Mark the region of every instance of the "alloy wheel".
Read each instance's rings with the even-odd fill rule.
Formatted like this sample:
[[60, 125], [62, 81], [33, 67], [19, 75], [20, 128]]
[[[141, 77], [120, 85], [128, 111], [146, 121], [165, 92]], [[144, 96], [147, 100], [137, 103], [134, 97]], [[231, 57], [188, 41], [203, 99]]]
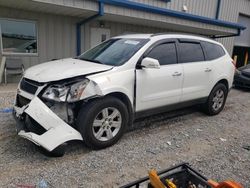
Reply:
[[97, 140], [102, 141], [108, 141], [114, 138], [118, 133], [121, 128], [122, 122], [122, 118], [121, 114], [118, 109], [117, 109], [113, 107], [107, 107], [109, 108], [105, 108], [100, 112], [98, 114], [95, 118], [93, 122], [92, 130], [94, 135]]
[[212, 107], [214, 111], [218, 111], [223, 105], [225, 96], [224, 93], [225, 92], [221, 89], [220, 89], [215, 92], [212, 102], [213, 100], [213, 104]]

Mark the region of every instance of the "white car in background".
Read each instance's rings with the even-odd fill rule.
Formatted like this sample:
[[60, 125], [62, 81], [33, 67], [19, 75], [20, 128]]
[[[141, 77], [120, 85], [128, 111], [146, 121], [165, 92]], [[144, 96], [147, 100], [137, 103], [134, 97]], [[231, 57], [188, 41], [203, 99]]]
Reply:
[[196, 36], [167, 34], [138, 34], [118, 36], [106, 41], [77, 57], [53, 61], [32, 67], [26, 71], [18, 87], [14, 110], [14, 115], [17, 120], [17, 127], [18, 135], [27, 139], [50, 152], [56, 152], [60, 145], [71, 140], [82, 140], [90, 147], [94, 149], [101, 149], [112, 145], [120, 139], [127, 127], [131, 126], [134, 119], [141, 117], [185, 107], [196, 104], [202, 104], [206, 113], [210, 115], [216, 115], [222, 111], [229, 91], [232, 86], [235, 69], [230, 56], [221, 44], [209, 39]]

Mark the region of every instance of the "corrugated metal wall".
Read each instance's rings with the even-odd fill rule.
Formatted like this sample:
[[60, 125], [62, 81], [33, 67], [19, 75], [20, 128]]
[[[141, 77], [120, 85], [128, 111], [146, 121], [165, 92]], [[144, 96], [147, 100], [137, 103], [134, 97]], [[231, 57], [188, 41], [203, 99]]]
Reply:
[[[168, 2], [161, 0], [130, 0], [135, 2], [142, 3], [155, 6], [158, 7], [166, 8], [179, 11], [183, 11], [182, 10], [183, 5], [186, 5], [188, 8], [188, 13], [214, 18], [216, 12], [217, 0], [173, 0], [169, 2]], [[54, 4], [66, 6], [81, 8], [94, 10], [98, 11], [97, 0], [33, 0], [31, 1], [38, 2], [50, 3]]]
[[92, 10], [96, 11], [98, 10], [98, 6], [97, 2], [96, 4], [97, 0], [32, 0], [30, 1], [36, 2], [47, 3], [63, 6], [72, 7], [82, 9]]
[[152, 5], [155, 6], [169, 9], [173, 10], [182, 11], [183, 7], [183, 5], [186, 5], [188, 9], [187, 12], [188, 13], [214, 18], [216, 13], [217, 1], [218, 0], [173, 0], [169, 2], [166, 2], [162, 0], [132, 0], [136, 2]]
[[[243, 14], [249, 16], [250, 16], [250, 0], [222, 0], [221, 13], [220, 11], [219, 19], [227, 21], [236, 22], [238, 22], [239, 16], [239, 14]], [[218, 41], [224, 44], [224, 45], [228, 50], [231, 55], [233, 52], [234, 42], [235, 38], [233, 37], [231, 38], [219, 39]]]
[[[127, 24], [115, 22], [105, 22], [105, 28], [106, 28], [110, 29], [111, 33], [111, 37], [119, 35], [126, 33], [155, 33], [166, 32], [166, 30], [164, 29], [146, 26], [141, 26], [137, 25]], [[85, 24], [84, 31], [85, 35], [85, 39], [84, 43], [85, 49], [82, 49], [82, 52], [83, 51], [90, 48], [90, 28], [93, 27], [99, 27], [99, 23], [98, 21], [94, 21], [88, 24]]]
[[49, 14], [37, 13], [19, 10], [7, 8], [0, 7], [0, 18], [9, 18], [20, 19], [36, 21], [37, 25], [38, 35], [38, 56], [24, 55], [18, 56], [14, 56], [20, 58], [23, 62], [25, 67], [29, 67], [33, 65], [53, 59], [58, 58], [68, 57], [76, 55], [76, 25], [77, 19], [72, 17], [66, 16], [61, 16]]
[[[187, 13], [213, 18], [215, 18], [217, 6], [217, 0], [173, 0], [167, 3], [161, 0], [133, 0], [133, 1], [147, 4], [164, 8], [172, 9], [173, 10], [182, 11], [183, 5], [186, 5], [188, 9]], [[221, 4], [221, 8], [219, 18], [221, 20], [233, 22], [237, 22], [240, 13], [246, 15], [250, 15], [250, 0], [222, 0]], [[104, 10], [110, 13], [123, 15], [125, 16], [140, 17], [144, 17], [147, 19], [157, 19], [163, 21], [168, 20], [162, 16], [148, 13], [141, 14], [141, 13], [137, 11], [119, 8], [111, 6], [109, 6]], [[230, 38], [218, 39], [218, 41], [222, 42], [228, 50], [230, 54], [232, 54], [234, 43], [234, 37]], [[190, 22], [185, 20], [180, 20], [173, 18], [171, 20], [180, 24], [184, 25], [188, 24], [198, 27], [196, 26], [200, 24]], [[220, 29], [209, 25], [203, 24], [202, 27], [209, 29], [213, 28], [214, 29]]]
[[[76, 53], [76, 23], [80, 18], [75, 17], [27, 11], [10, 8], [0, 7], [0, 17], [24, 19], [34, 20], [37, 21], [38, 35], [38, 56], [20, 56], [24, 63], [25, 67], [27, 67], [56, 58], [61, 58], [74, 56]], [[217, 4], [217, 0], [173, 0], [167, 3], [161, 0], [132, 0], [134, 1], [164, 8], [180, 11], [182, 11], [183, 5], [186, 5], [188, 9], [187, 12], [193, 14], [199, 15], [212, 18], [215, 18]], [[105, 12], [110, 15], [121, 15], [124, 19], [129, 17], [134, 18], [141, 18], [145, 20], [157, 20], [161, 22], [170, 22], [177, 23], [180, 25], [189, 25], [197, 28], [201, 28], [225, 31], [230, 31], [230, 29], [216, 26], [168, 17], [160, 15], [107, 5], [105, 8]], [[222, 0], [221, 13], [220, 11], [219, 19], [233, 22], [237, 22], [238, 20], [239, 13], [247, 15], [250, 15], [250, 0]], [[110, 21], [105, 21], [105, 27], [111, 29], [111, 36], [119, 35], [125, 32], [132, 32], [153, 33], [170, 31], [167, 29], [160, 29], [160, 27], [142, 26], [133, 24]], [[95, 0], [31, 0], [35, 2], [52, 3], [57, 5], [61, 5], [69, 7], [74, 7], [80, 9], [98, 10], [98, 6]], [[90, 45], [90, 27], [99, 27], [97, 20], [88, 24], [87, 23], [83, 29], [84, 36], [82, 43], [87, 50]], [[223, 43], [230, 53], [232, 53], [234, 42], [234, 38], [220, 39], [219, 41]]]

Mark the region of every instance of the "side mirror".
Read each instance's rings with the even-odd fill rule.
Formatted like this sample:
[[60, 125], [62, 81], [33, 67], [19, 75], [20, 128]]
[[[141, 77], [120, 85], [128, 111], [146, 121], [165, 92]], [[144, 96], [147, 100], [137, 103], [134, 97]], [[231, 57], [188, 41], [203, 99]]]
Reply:
[[160, 69], [160, 65], [158, 60], [151, 58], [147, 57], [143, 59], [141, 63], [141, 67], [144, 68], [145, 68]]

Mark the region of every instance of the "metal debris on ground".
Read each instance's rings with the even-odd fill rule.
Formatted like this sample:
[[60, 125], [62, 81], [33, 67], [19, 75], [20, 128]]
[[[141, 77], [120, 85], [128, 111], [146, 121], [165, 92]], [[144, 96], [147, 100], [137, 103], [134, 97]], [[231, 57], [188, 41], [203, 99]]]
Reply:
[[250, 145], [247, 146], [246, 144], [244, 147], [243, 145], [243, 149], [250, 151]]
[[170, 141], [167, 141], [167, 143], [170, 147], [172, 145]]
[[226, 142], [227, 140], [228, 139], [221, 138], [219, 139], [223, 142]]

